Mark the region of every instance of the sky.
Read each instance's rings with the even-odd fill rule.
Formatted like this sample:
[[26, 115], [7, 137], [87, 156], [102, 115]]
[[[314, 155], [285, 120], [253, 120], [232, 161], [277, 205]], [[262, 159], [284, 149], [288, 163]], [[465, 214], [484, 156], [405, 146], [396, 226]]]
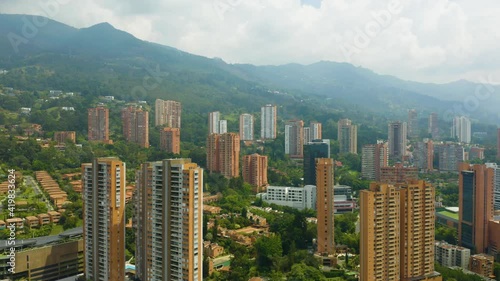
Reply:
[[479, 2], [470, 0], [263, 0], [88, 0], [83, 1], [71, 0], [0, 0], [0, 13], [10, 13], [42, 15], [78, 28], [86, 27], [103, 22], [108, 22], [117, 28], [128, 32], [141, 39], [174, 47], [184, 51], [208, 57], [218, 57], [229, 63], [249, 63], [259, 65], [275, 65], [291, 63], [309, 64], [323, 60], [349, 63], [371, 69], [378, 73], [392, 75], [408, 80], [442, 83], [463, 79], [474, 81], [487, 80], [500, 83], [500, 0], [483, 0]]

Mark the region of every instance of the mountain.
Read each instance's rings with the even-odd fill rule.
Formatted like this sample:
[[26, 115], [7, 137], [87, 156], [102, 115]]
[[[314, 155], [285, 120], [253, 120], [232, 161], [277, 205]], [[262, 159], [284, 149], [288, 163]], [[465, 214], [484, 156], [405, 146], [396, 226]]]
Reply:
[[276, 66], [259, 66], [244, 64], [228, 64], [217, 58], [212, 59], [187, 53], [177, 49], [141, 40], [106, 23], [79, 29], [49, 19], [27, 15], [10, 15], [0, 14], [0, 68], [10, 71], [0, 76], [0, 85], [29, 90], [54, 89], [77, 91], [91, 95], [114, 95], [127, 100], [166, 98], [176, 99], [186, 104], [188, 109], [194, 112], [205, 113], [212, 110], [230, 111], [238, 110], [257, 111], [260, 106], [267, 103], [276, 103], [284, 106], [284, 118], [300, 116], [304, 106], [321, 108], [325, 114], [336, 114], [347, 117], [350, 111], [380, 113], [389, 119], [405, 118], [408, 108], [415, 108], [422, 113], [421, 118], [431, 112], [446, 112], [450, 115], [465, 113], [479, 120], [496, 122], [498, 118], [494, 110], [500, 102], [495, 94], [479, 103], [487, 110], [470, 109], [462, 112], [453, 109], [473, 94], [478, 85], [467, 81], [440, 85], [405, 81], [392, 76], [379, 75], [370, 70], [348, 64], [323, 61], [309, 65], [291, 64]]

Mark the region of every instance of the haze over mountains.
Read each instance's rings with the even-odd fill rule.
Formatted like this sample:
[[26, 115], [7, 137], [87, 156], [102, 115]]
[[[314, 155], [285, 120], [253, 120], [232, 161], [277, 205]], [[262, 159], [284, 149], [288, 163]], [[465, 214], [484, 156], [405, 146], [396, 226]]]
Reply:
[[[496, 109], [500, 103], [500, 87], [462, 81], [446, 84], [429, 84], [402, 80], [392, 76], [379, 75], [369, 70], [348, 64], [323, 61], [308, 65], [291, 64], [276, 66], [259, 66], [244, 64], [228, 64], [217, 58], [212, 59], [187, 53], [177, 49], [140, 40], [125, 32], [116, 29], [108, 23], [102, 23], [86, 28], [79, 29], [54, 21], [37, 17], [40, 28], [33, 24], [32, 16], [2, 14], [0, 18], [0, 68], [10, 71], [0, 76], [0, 85], [30, 90], [54, 89], [108, 93], [130, 100], [160, 97], [168, 93], [170, 98], [184, 102], [200, 112], [207, 112], [221, 105], [243, 104], [251, 110], [256, 110], [263, 104], [271, 102], [276, 103], [289, 99], [318, 101], [324, 106], [335, 108], [340, 112], [350, 108], [382, 113], [388, 118], [403, 118], [409, 108], [415, 108], [424, 115], [433, 111], [441, 113], [444, 118], [464, 114], [485, 122], [497, 124], [499, 120]], [[485, 82], [495, 82], [488, 77], [484, 77]]]

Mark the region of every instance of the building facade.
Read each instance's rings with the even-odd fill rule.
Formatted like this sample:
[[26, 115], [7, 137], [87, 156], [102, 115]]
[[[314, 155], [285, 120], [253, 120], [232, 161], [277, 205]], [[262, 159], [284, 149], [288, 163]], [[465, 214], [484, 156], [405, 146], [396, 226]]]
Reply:
[[123, 129], [123, 134], [126, 141], [136, 143], [140, 146], [144, 148], [149, 148], [149, 112], [145, 111], [141, 108], [130, 106], [129, 107], [123, 108], [121, 112], [121, 116]]
[[380, 174], [380, 182], [394, 184], [399, 183], [403, 183], [415, 180], [418, 180], [418, 169], [415, 167], [406, 167], [401, 163], [397, 163], [391, 167], [382, 167]]
[[97, 158], [91, 163], [82, 164], [83, 211], [84, 263], [84, 270], [85, 278], [98, 281], [119, 280], [125, 280], [125, 201], [126, 167], [124, 163], [115, 158]]
[[167, 152], [176, 154], [180, 154], [180, 143], [181, 145], [180, 136], [180, 129], [178, 128], [172, 128], [167, 127], [160, 129], [160, 149]]
[[456, 266], [460, 267], [464, 269], [468, 269], [470, 257], [471, 253], [469, 249], [455, 245], [449, 244], [443, 241], [435, 241], [435, 261], [441, 265], [447, 267], [452, 267]]
[[290, 158], [303, 158], [303, 153], [304, 135], [303, 131], [304, 123], [302, 120], [294, 120], [290, 121], [287, 121], [285, 125], [285, 154], [290, 156]]
[[495, 172], [493, 168], [489, 168], [485, 165], [478, 165], [480, 164], [471, 165], [464, 163], [460, 165], [459, 174], [459, 229], [458, 234], [459, 244], [472, 250], [476, 253], [487, 253], [489, 237], [488, 236], [488, 224], [489, 220], [493, 219], [493, 193]]
[[364, 145], [362, 149], [362, 177], [366, 179], [378, 181], [380, 180], [380, 172], [382, 167], [388, 167], [388, 144], [382, 141], [378, 141], [377, 144], [372, 144]]
[[155, 126], [164, 126], [174, 128], [181, 128], [181, 120], [182, 108], [181, 103], [176, 101], [170, 100], [165, 100], [157, 99], [155, 102]]
[[219, 120], [219, 134], [223, 134], [227, 133], [227, 120]]
[[419, 134], [418, 121], [418, 112], [414, 109], [412, 109], [408, 111], [408, 133], [407, 137], [410, 138], [415, 139], [413, 138], [418, 138]]
[[245, 155], [243, 158], [243, 173], [242, 171], [244, 181], [250, 184], [254, 187], [254, 191], [258, 193], [266, 189], [268, 183], [267, 179], [268, 157], [260, 155], [255, 153], [251, 155]]
[[277, 135], [277, 107], [274, 105], [269, 104], [262, 107], [261, 108], [261, 139], [265, 140], [268, 139], [275, 139]]
[[11, 246], [16, 247], [15, 256], [15, 260], [18, 261], [15, 266], [15, 274], [7, 271], [10, 267], [10, 257], [6, 255], [0, 256], [0, 277], [3, 280], [17, 280], [36, 281], [40, 280], [49, 281], [55, 281], [75, 276], [79, 274], [83, 273], [84, 263], [83, 239], [81, 237], [81, 226], [78, 232], [74, 229], [66, 231], [57, 236], [46, 236], [37, 238], [20, 240], [9, 240], [17, 243], [9, 245], [8, 240], [1, 240], [2, 252], [9, 251]]
[[58, 132], [54, 132], [54, 141], [56, 141], [58, 145], [61, 145], [66, 143], [66, 141], [71, 141], [69, 142], [75, 143], [76, 141], [76, 132], [74, 131], [56, 131]]
[[360, 191], [360, 275], [360, 281], [385, 280], [390, 280], [399, 281], [401, 268], [400, 251], [400, 199], [400, 189], [392, 185], [371, 183], [369, 190], [364, 190]]
[[335, 255], [334, 228], [334, 163], [332, 158], [316, 158], [316, 174], [317, 200], [316, 204], [317, 216], [317, 252], [324, 255]]
[[414, 164], [419, 170], [429, 171], [433, 171], [434, 151], [434, 146], [432, 140], [428, 139], [425, 139], [421, 142], [416, 142], [414, 148], [413, 154]]
[[372, 182], [369, 189], [360, 191], [361, 208], [360, 215], [360, 280], [432, 280], [436, 281], [441, 280], [441, 276], [434, 270], [434, 197], [435, 193], [434, 188], [424, 181], [413, 181], [405, 184], [396, 185]]
[[465, 160], [463, 155], [465, 155], [463, 146], [455, 143], [448, 142], [443, 144], [435, 145], [435, 149], [438, 153], [438, 166], [440, 171], [457, 171], [460, 164]]
[[319, 122], [311, 122], [309, 127], [310, 129], [310, 139], [311, 141], [314, 140], [322, 139], [322, 124]]
[[486, 167], [493, 169], [494, 173], [494, 178], [493, 183], [494, 181], [493, 194], [493, 207], [494, 211], [500, 211], [500, 167], [495, 163], [485, 163]]
[[454, 117], [451, 131], [451, 135], [453, 138], [457, 138], [458, 141], [462, 143], [470, 143], [471, 141], [471, 123], [469, 119], [467, 117], [463, 116], [456, 116], [458, 117]]
[[407, 140], [407, 122], [400, 122], [398, 121], [396, 122], [389, 123], [388, 128], [388, 138], [389, 158], [397, 161], [401, 161], [406, 154]]
[[240, 148], [240, 143], [239, 134], [233, 133], [227, 133], [223, 134], [212, 134], [207, 137], [207, 169], [211, 172], [216, 172], [221, 174], [228, 178], [238, 177], [240, 168], [239, 169], [240, 162], [239, 158]]
[[211, 112], [209, 113], [208, 122], [208, 126], [209, 130], [208, 134], [219, 134], [220, 132], [219, 128], [220, 124], [220, 112], [216, 111], [217, 112]]
[[329, 140], [313, 140], [313, 141], [305, 144], [303, 149], [304, 153], [303, 163], [304, 181], [304, 185], [316, 185], [316, 163], [315, 159], [320, 158], [330, 158], [330, 145]]
[[243, 141], [250, 141], [254, 140], [254, 120], [253, 115], [249, 114], [242, 114], [240, 115], [239, 124], [239, 129], [240, 139]]
[[188, 159], [170, 159], [161, 161], [142, 164], [137, 174], [137, 181], [134, 222], [136, 233], [136, 273], [140, 280], [176, 280], [201, 281], [203, 269], [203, 239], [202, 235], [203, 223], [203, 170]]
[[98, 141], [106, 143], [112, 143], [109, 137], [109, 109], [103, 106], [99, 106], [95, 108], [88, 108], [88, 141]]
[[494, 257], [489, 255], [483, 254], [475, 254], [477, 255], [472, 255], [470, 259], [470, 267], [469, 265], [470, 271], [471, 271], [479, 275], [493, 279], [494, 277], [495, 279], [494, 270]]
[[301, 210], [306, 209], [311, 209], [316, 210], [317, 197], [316, 192], [316, 186], [312, 185], [307, 185], [303, 187], [295, 187], [273, 186], [268, 186], [266, 193], [260, 194], [263, 201], [270, 204], [274, 204], [282, 206], [286, 206]]
[[348, 119], [342, 119], [338, 121], [338, 135], [339, 149], [339, 153], [352, 153], [357, 154], [357, 126], [352, 124], [352, 121]]
[[436, 113], [432, 113], [429, 115], [428, 132], [431, 136], [433, 140], [435, 140], [439, 138], [439, 133], [438, 114]]

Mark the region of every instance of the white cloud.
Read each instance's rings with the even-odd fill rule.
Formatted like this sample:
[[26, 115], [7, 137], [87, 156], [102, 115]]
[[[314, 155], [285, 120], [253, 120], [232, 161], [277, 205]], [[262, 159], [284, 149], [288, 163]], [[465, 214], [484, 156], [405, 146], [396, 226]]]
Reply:
[[[58, 13], [48, 14], [54, 19], [76, 27], [85, 27], [105, 21], [142, 39], [168, 45], [189, 52], [210, 57], [219, 57], [231, 63], [280, 64], [295, 62], [307, 64], [321, 60], [348, 61], [384, 74], [389, 74], [412, 80], [442, 82], [461, 79], [478, 80], [480, 76], [500, 74], [499, 64], [500, 60], [498, 33], [500, 2], [493, 0], [484, 0], [481, 4], [463, 0], [304, 0], [165, 0], [127, 1], [113, 0], [47, 0], [36, 2], [25, 0], [16, 1], [0, 0], [1, 13], [47, 14], [39, 3], [60, 3]], [[375, 14], [387, 13], [396, 2], [402, 8], [391, 14], [388, 22], [381, 22], [377, 25]], [[362, 44], [362, 48], [356, 47], [356, 40], [360, 37], [359, 31], [368, 35], [368, 43]], [[348, 59], [342, 50], [342, 46], [355, 46], [357, 51]]]

